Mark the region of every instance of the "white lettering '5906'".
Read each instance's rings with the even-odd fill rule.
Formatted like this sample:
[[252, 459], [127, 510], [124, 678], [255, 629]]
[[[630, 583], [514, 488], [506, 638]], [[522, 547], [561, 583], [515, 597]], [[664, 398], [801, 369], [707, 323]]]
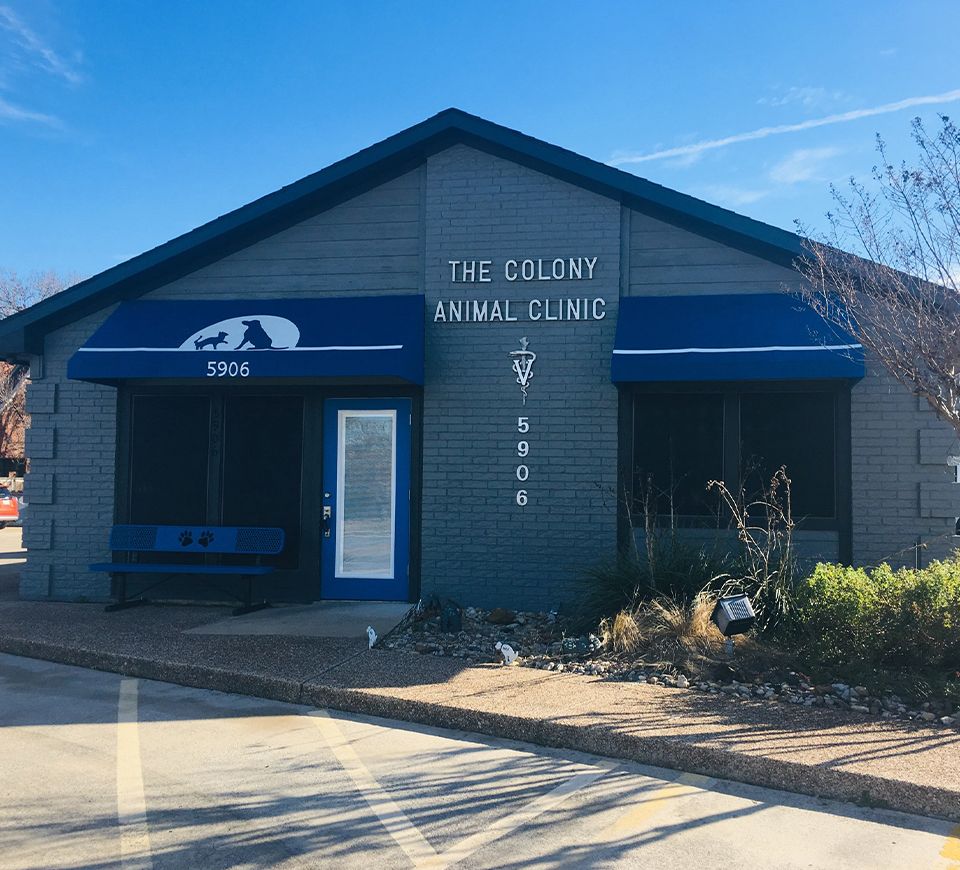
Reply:
[[211, 360], [207, 362], [206, 377], [238, 377], [245, 378], [250, 376], [250, 366], [249, 362], [226, 361], [222, 360], [216, 361]]

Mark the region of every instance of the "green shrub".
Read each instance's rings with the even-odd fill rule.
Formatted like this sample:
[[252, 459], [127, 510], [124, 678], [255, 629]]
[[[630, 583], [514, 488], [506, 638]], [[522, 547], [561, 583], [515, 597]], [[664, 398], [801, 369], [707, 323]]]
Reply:
[[791, 624], [793, 642], [808, 660], [830, 666], [846, 666], [854, 663], [866, 667], [960, 669], [960, 558], [935, 562], [921, 570], [904, 569], [894, 570], [885, 564], [873, 569], [854, 568], [820, 563], [797, 591], [796, 606]]

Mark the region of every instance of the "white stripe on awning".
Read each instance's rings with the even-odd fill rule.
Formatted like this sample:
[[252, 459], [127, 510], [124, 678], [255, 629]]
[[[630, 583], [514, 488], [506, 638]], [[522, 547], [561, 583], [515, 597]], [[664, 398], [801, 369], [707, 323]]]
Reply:
[[652, 349], [614, 349], [612, 354], [629, 355], [659, 355], [697, 353], [703, 354], [720, 353], [774, 352], [817, 351], [832, 351], [862, 349], [862, 344], [844, 344], [842, 345], [795, 346], [774, 346], [723, 348], [702, 348], [698, 347], [684, 348]]

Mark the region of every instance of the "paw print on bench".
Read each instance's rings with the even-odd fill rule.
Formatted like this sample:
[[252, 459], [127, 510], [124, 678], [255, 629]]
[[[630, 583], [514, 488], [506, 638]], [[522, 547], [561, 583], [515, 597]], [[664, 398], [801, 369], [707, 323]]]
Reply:
[[200, 546], [207, 547], [214, 539], [214, 532], [207, 530], [199, 535], [197, 542]]
[[182, 546], [187, 547], [193, 543], [193, 538], [191, 530], [185, 530], [178, 535], [178, 539], [181, 545]]

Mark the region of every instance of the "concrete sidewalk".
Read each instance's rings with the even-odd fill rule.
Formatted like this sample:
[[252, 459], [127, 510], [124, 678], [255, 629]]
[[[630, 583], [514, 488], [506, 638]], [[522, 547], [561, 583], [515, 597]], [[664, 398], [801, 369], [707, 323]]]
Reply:
[[171, 682], [400, 719], [589, 752], [795, 792], [857, 802], [960, 821], [960, 732], [888, 722], [857, 714], [794, 707], [530, 669], [464, 665], [451, 659], [366, 649], [366, 638], [325, 638], [270, 635], [230, 636], [188, 632], [226, 616], [225, 607], [143, 607], [107, 615], [101, 605], [14, 601], [0, 600], [0, 651]]

